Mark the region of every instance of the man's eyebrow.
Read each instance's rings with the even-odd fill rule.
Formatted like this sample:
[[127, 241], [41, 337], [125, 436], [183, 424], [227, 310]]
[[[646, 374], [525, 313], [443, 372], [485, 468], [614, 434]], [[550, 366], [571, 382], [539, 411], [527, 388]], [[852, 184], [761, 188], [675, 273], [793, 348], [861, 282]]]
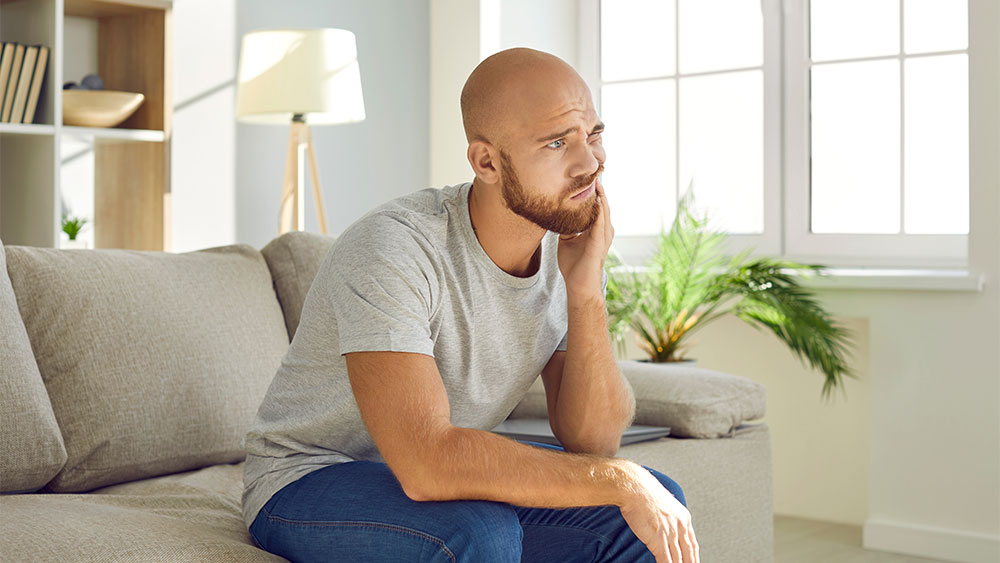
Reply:
[[[576, 130], [576, 127], [571, 127], [563, 131], [538, 138], [535, 142], [543, 142], [558, 139], [566, 136]], [[602, 122], [599, 122], [589, 134], [595, 134], [603, 131], [605, 126]]]

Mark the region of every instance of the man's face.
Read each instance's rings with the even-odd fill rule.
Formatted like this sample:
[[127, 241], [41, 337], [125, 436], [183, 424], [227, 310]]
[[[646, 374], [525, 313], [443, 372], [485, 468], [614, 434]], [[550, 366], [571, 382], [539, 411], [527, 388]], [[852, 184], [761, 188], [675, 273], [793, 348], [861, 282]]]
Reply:
[[572, 199], [580, 190], [592, 184], [603, 170], [603, 163], [592, 175], [575, 180], [563, 191], [548, 198], [537, 190], [526, 189], [522, 184], [506, 151], [500, 150], [501, 175], [501, 193], [505, 204], [511, 211], [544, 229], [561, 234], [575, 234], [588, 230], [596, 220], [599, 212], [600, 204], [594, 194], [584, 194], [580, 198]]
[[596, 197], [596, 180], [603, 170], [605, 155], [601, 139], [603, 127], [593, 107], [589, 90], [581, 80], [570, 77], [562, 81], [555, 80], [531, 84], [521, 101], [516, 124], [507, 140], [510, 151], [499, 149], [502, 199], [511, 211], [545, 229], [562, 234], [574, 234], [586, 231], [593, 225], [599, 213], [600, 204]]

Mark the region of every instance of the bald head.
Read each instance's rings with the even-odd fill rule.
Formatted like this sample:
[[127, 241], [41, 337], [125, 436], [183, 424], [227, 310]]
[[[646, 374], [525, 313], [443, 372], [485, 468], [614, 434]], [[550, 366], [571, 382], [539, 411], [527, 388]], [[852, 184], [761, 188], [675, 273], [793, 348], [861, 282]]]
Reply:
[[536, 107], [545, 102], [547, 91], [569, 88], [585, 91], [589, 98], [589, 91], [585, 83], [575, 70], [563, 60], [553, 55], [528, 48], [514, 48], [499, 52], [485, 59], [473, 70], [466, 82], [461, 95], [461, 108], [467, 141], [481, 140], [502, 144], [512, 131], [524, 122], [535, 118]]

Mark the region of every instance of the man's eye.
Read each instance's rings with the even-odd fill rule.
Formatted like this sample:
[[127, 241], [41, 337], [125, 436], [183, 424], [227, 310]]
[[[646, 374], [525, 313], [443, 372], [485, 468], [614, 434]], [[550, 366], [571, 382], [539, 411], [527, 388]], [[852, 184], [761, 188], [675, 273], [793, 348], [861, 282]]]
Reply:
[[561, 148], [565, 145], [565, 141], [561, 139], [560, 140], [556, 140], [546, 145], [549, 148], [557, 149]]

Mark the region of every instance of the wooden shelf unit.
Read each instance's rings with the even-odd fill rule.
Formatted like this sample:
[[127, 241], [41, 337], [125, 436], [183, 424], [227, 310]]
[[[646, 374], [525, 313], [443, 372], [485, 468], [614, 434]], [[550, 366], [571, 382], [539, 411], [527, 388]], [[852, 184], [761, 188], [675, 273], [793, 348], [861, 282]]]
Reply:
[[[0, 124], [0, 237], [4, 243], [55, 247], [60, 242], [62, 201], [60, 195], [63, 141], [84, 139], [93, 145], [94, 242], [96, 247], [159, 250], [170, 250], [170, 147], [172, 112], [171, 94], [172, 0], [0, 0], [0, 40], [50, 46], [51, 54], [34, 124]], [[65, 23], [67, 17], [90, 18], [96, 21], [97, 35], [96, 72], [104, 81], [104, 89], [144, 93], [145, 100], [136, 113], [117, 127], [108, 129], [62, 126], [62, 83], [82, 77], [64, 75], [65, 51], [87, 47], [66, 44]]]

